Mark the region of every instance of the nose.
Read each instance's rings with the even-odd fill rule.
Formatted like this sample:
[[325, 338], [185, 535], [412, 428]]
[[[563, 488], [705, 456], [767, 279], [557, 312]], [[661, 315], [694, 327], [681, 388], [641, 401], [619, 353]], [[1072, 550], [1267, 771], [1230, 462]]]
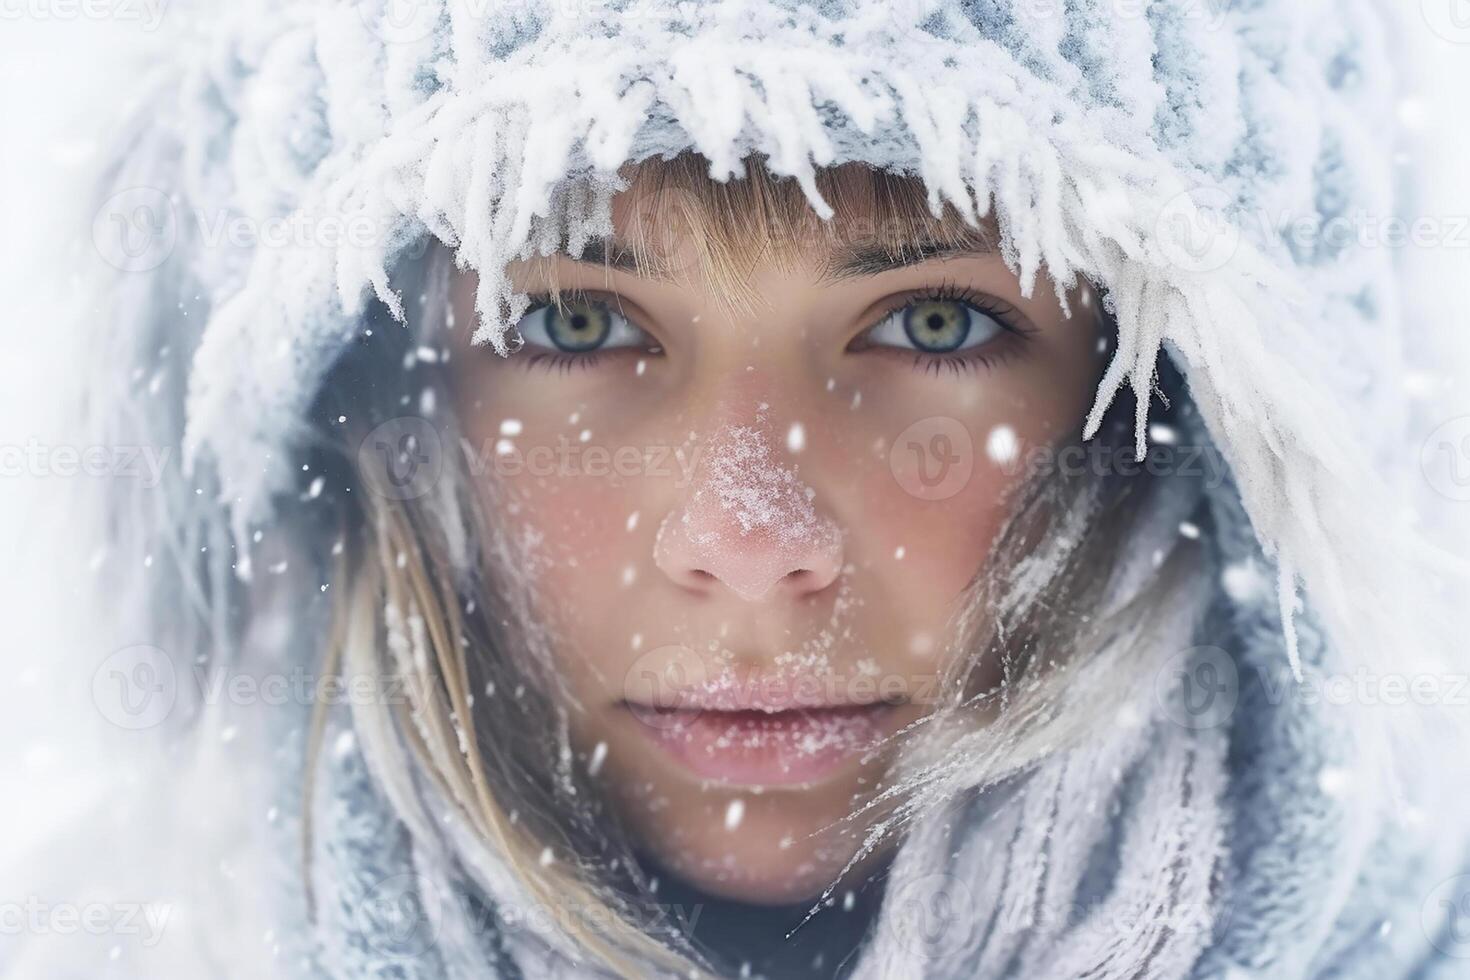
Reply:
[[837, 579], [843, 564], [842, 532], [836, 523], [817, 508], [815, 491], [800, 479], [795, 468], [781, 462], [762, 427], [735, 425], [721, 429], [699, 462], [697, 483], [661, 523], [655, 543], [655, 563], [673, 582], [696, 593], [709, 594], [725, 589], [747, 601], [757, 602], [778, 597], [803, 597], [820, 592]]

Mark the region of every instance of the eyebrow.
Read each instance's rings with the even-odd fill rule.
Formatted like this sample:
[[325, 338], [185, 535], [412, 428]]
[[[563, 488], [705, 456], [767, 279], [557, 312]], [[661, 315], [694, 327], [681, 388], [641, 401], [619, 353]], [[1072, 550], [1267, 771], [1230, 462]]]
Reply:
[[995, 249], [979, 237], [958, 241], [926, 240], [838, 249], [821, 278], [824, 281], [837, 281], [874, 276], [939, 258], [968, 254], [990, 254]]
[[[968, 254], [989, 254], [995, 251], [994, 246], [977, 236], [957, 241], [925, 240], [854, 246], [840, 246], [834, 250], [818, 281], [837, 282], [874, 276], [939, 258]], [[633, 248], [614, 239], [595, 239], [586, 243], [579, 256], [560, 253], [561, 257], [580, 264], [595, 265], [657, 280], [669, 280], [668, 270], [659, 268], [657, 258], [640, 263]]]
[[616, 240], [606, 239], [594, 239], [586, 242], [580, 256], [574, 256], [564, 253], [558, 253], [576, 263], [603, 265], [613, 269], [637, 275], [651, 273], [652, 278], [667, 278], [656, 269], [652, 270], [641, 268], [632, 249]]

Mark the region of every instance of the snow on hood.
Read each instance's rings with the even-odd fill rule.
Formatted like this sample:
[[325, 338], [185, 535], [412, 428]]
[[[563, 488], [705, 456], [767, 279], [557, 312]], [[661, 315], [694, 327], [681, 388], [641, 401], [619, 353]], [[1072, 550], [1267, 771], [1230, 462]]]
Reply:
[[[1434, 643], [1406, 640], [1406, 611], [1417, 598], [1383, 461], [1401, 441], [1400, 326], [1389, 250], [1323, 236], [1306, 242], [1290, 228], [1392, 213], [1393, 96], [1376, 5], [1361, 0], [1096, 2], [909, 0], [683, 2], [430, 0], [418, 4], [244, 0], [173, 21], [191, 24], [148, 112], [178, 144], [172, 207], [239, 215], [261, 226], [300, 217], [344, 233], [280, 247], [240, 247], [201, 261], [209, 314], [189, 371], [185, 448], [192, 465], [214, 473], [239, 541], [296, 479], [290, 455], [327, 368], [358, 332], [374, 296], [402, 315], [390, 272], [399, 256], [434, 235], [480, 276], [477, 340], [496, 346], [527, 305], [502, 274], [506, 262], [606, 234], [621, 164], [693, 148], [725, 179], [754, 151], [801, 184], [819, 215], [831, 214], [814, 187], [814, 168], [856, 160], [922, 177], [932, 205], [998, 219], [1005, 258], [1029, 288], [1069, 287], [1078, 275], [1107, 288], [1120, 343], [1098, 391], [1087, 434], [1126, 384], [1146, 409], [1161, 346], [1184, 371], [1208, 435], [1229, 461], [1246, 514], [1280, 571], [1282, 609], [1294, 608], [1298, 581], [1350, 662], [1371, 662], [1391, 650], [1435, 650]], [[1136, 433], [1140, 457], [1148, 437], [1144, 411]]]

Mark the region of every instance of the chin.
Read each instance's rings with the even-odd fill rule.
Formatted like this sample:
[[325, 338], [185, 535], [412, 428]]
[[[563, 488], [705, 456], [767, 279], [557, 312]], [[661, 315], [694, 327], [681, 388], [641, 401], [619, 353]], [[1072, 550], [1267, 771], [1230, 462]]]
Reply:
[[779, 906], [791, 905], [815, 900], [837, 877], [846, 861], [839, 861], [832, 865], [816, 860], [811, 854], [797, 854], [774, 847], [767, 842], [763, 859], [737, 860], [733, 868], [725, 863], [729, 848], [705, 860], [696, 855], [658, 856], [659, 863], [684, 884], [713, 898], [735, 901], [756, 905]]
[[[838, 878], [858, 850], [871, 822], [845, 823], [854, 806], [851, 794], [843, 793], [817, 799], [798, 792], [766, 792], [758, 795], [713, 789], [692, 805], [674, 806], [643, 821], [637, 832], [648, 855], [663, 869], [687, 885], [712, 897], [761, 905], [789, 905], [813, 900]], [[744, 812], [738, 829], [726, 830], [724, 815], [735, 798], [743, 800]], [[849, 875], [856, 878], [876, 855], [869, 855]]]

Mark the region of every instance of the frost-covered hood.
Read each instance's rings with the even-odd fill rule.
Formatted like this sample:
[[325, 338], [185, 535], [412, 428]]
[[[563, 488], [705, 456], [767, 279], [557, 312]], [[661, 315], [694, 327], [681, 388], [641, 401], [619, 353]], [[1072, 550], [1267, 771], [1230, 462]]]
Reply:
[[[303, 223], [319, 232], [278, 243], [191, 249], [206, 222], [178, 220], [171, 264], [186, 260], [202, 287], [203, 331], [192, 326], [184, 446], [201, 484], [216, 488], [240, 546], [296, 485], [305, 415], [334, 359], [356, 338], [374, 297], [402, 314], [392, 274], [398, 259], [433, 235], [479, 276], [477, 339], [494, 346], [527, 306], [502, 274], [507, 261], [607, 234], [620, 165], [694, 149], [725, 179], [754, 151], [778, 174], [795, 176], [824, 217], [813, 169], [854, 160], [922, 177], [932, 204], [998, 220], [1004, 257], [1030, 289], [1068, 288], [1081, 276], [1105, 289], [1119, 339], [1088, 421], [1088, 436], [1126, 385], [1140, 406], [1136, 448], [1143, 454], [1160, 348], [1183, 371], [1201, 430], [1188, 438], [1219, 448], [1234, 478], [1215, 492], [1238, 556], [1259, 545], [1277, 565], [1279, 588], [1241, 592], [1250, 650], [1280, 653], [1301, 668], [1293, 624], [1303, 596], [1337, 663], [1431, 670], [1451, 653], [1415, 548], [1398, 523], [1407, 511], [1388, 462], [1403, 439], [1400, 317], [1390, 250], [1290, 230], [1393, 215], [1394, 98], [1377, 4], [1360, 0], [1095, 2], [727, 0], [723, 2], [325, 2], [250, 0], [199, 13], [147, 110], [159, 147], [116, 175], [118, 197], [167, 187], [173, 215], [237, 215], [258, 229]], [[1380, 828], [1335, 817], [1284, 816], [1304, 836], [1343, 833], [1347, 849], [1315, 852], [1320, 872], [1286, 916], [1242, 923], [1222, 964], [1254, 945], [1282, 949], [1304, 965], [1355, 881], [1394, 862], [1366, 856]], [[1294, 752], [1338, 737], [1285, 720], [1261, 771], [1300, 779], [1282, 792], [1318, 804], [1320, 757], [1283, 761]], [[1294, 861], [1310, 846], [1291, 840], [1267, 850], [1263, 866]], [[931, 837], [908, 851], [944, 855], [949, 842]], [[1365, 735], [1364, 759], [1388, 751]], [[866, 969], [882, 976], [881, 949]], [[1152, 846], [1146, 824], [1133, 846]], [[1056, 774], [1059, 795], [1075, 774]]]
[[183, 96], [170, 114], [183, 148], [177, 209], [242, 216], [259, 229], [299, 219], [322, 232], [215, 254], [202, 272], [211, 306], [189, 380], [186, 451], [196, 465], [217, 468], [239, 539], [293, 481], [289, 450], [326, 369], [355, 334], [371, 296], [402, 309], [389, 272], [399, 254], [433, 234], [480, 276], [478, 339], [495, 345], [526, 306], [501, 273], [507, 261], [609, 231], [608, 203], [622, 163], [694, 148], [725, 178], [754, 150], [802, 184], [819, 214], [830, 213], [813, 185], [813, 168], [854, 160], [922, 176], [934, 204], [998, 218], [1006, 258], [1029, 285], [1044, 271], [1064, 286], [1083, 276], [1107, 289], [1121, 337], [1090, 418], [1093, 425], [1125, 384], [1145, 407], [1160, 346], [1183, 368], [1210, 435], [1231, 465], [1249, 515], [1269, 553], [1280, 558], [1283, 604], [1303, 579], [1327, 624], [1365, 659], [1401, 621], [1360, 622], [1383, 608], [1356, 600], [1404, 583], [1378, 453], [1399, 438], [1397, 302], [1387, 252], [1322, 234], [1304, 241], [1290, 229], [1392, 214], [1392, 87], [1379, 41], [1386, 31], [1372, 3], [1160, 3], [776, 2], [444, 3], [306, 2], [233, 4], [197, 22], [201, 38], [182, 45]]

